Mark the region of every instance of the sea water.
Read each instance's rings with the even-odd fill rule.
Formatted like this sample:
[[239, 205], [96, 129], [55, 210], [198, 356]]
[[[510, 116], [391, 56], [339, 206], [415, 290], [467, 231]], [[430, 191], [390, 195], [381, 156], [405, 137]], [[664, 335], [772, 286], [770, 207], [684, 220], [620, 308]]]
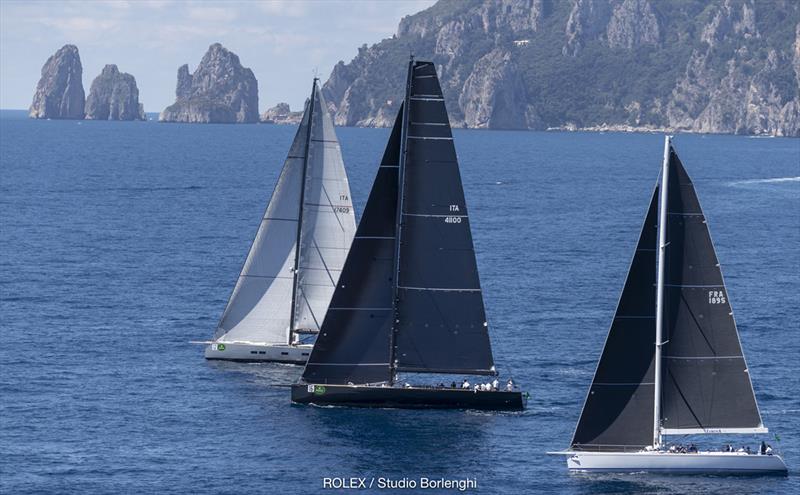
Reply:
[[[210, 338], [239, 271], [296, 129], [290, 126], [160, 124], [152, 122], [33, 121], [22, 112], [0, 112], [0, 493], [307, 493], [323, 489], [325, 478], [377, 480], [452, 480], [428, 489], [427, 493], [452, 493], [469, 480], [476, 480], [465, 492], [496, 493], [753, 493], [797, 493], [800, 489], [800, 323], [800, 140], [680, 134], [674, 142], [696, 186], [719, 255], [764, 422], [781, 437], [767, 440], [783, 452], [791, 473], [788, 478], [568, 474], [564, 458], [544, 454], [568, 446], [623, 283], [662, 158], [663, 136], [646, 134], [454, 131], [496, 362], [502, 380], [511, 377], [532, 395], [525, 413], [356, 409], [291, 406], [286, 385], [297, 380], [302, 367], [204, 361], [201, 347], [188, 342]], [[338, 128], [357, 212], [361, 212], [388, 135], [387, 129]], [[758, 444], [754, 437], [699, 438], [701, 447], [716, 448], [724, 442]]]

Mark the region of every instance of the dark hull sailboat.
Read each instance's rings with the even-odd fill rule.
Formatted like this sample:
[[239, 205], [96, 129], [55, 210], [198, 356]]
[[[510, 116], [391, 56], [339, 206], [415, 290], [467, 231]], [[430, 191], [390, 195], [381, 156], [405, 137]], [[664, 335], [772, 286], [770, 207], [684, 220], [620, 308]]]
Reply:
[[476, 375], [496, 376], [465, 199], [449, 121], [434, 64], [410, 60], [406, 92], [341, 275], [300, 383], [292, 387], [293, 402], [368, 407], [520, 409], [525, 405], [520, 391], [454, 389], [396, 386], [398, 373]]
[[524, 410], [525, 400], [522, 393], [515, 391], [481, 391], [453, 388], [429, 387], [411, 387], [405, 388], [377, 386], [335, 385], [318, 385], [294, 384], [292, 388], [292, 402], [302, 404], [331, 405], [354, 407], [402, 408], [425, 409], [443, 409], [506, 410]]
[[750, 434], [767, 433], [761, 418], [724, 281], [705, 217], [691, 180], [667, 136], [660, 182], [655, 187], [628, 274], [607, 339], [569, 449], [555, 454], [566, 455], [569, 470], [596, 472], [640, 472], [754, 474], [786, 474], [786, 467], [779, 455], [752, 455], [747, 452], [730, 452], [670, 449], [664, 438], [669, 435]]

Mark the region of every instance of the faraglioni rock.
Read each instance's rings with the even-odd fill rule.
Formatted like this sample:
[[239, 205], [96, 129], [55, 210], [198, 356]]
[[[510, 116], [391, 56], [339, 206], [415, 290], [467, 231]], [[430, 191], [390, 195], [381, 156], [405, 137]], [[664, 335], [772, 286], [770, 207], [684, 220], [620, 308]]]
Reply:
[[258, 86], [256, 78], [251, 70], [242, 66], [238, 56], [226, 49], [219, 42], [211, 45], [193, 74], [189, 73], [188, 65], [184, 65], [179, 68], [176, 90], [176, 102], [162, 111], [158, 119], [163, 122], [218, 123], [257, 123], [259, 119], [258, 110]]
[[86, 119], [95, 120], [145, 120], [143, 105], [139, 103], [139, 91], [134, 77], [127, 73], [121, 73], [115, 64], [109, 64], [104, 67], [100, 75], [96, 77], [92, 83], [85, 107]]
[[292, 112], [288, 103], [282, 102], [265, 111], [260, 118], [260, 122], [264, 123], [285, 124], [298, 124], [302, 121], [303, 111]]
[[84, 119], [85, 94], [82, 84], [82, 67], [78, 49], [75, 45], [67, 44], [60, 49], [46, 61], [41, 71], [41, 77], [38, 83], [29, 112], [30, 118], [45, 119]]
[[673, 0], [441, 0], [429, 8], [401, 20], [396, 35], [371, 46], [362, 45], [353, 61], [337, 63], [323, 90], [338, 125], [387, 126], [393, 123], [403, 91], [404, 74], [409, 52], [436, 64], [452, 125], [477, 128], [655, 130], [800, 136], [800, 3], [796, 0], [709, 0], [702, 2]]

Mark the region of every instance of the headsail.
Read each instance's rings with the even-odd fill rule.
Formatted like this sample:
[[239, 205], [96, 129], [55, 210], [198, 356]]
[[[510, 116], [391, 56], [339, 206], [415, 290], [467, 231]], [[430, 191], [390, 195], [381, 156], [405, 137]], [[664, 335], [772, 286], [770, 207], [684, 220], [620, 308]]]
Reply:
[[674, 149], [670, 147], [669, 163], [665, 295], [663, 364], [662, 425], [665, 433], [700, 433], [709, 431], [764, 431], [741, 346], [729, 299], [707, 224], [693, 185]]
[[304, 381], [316, 383], [369, 383], [393, 381], [395, 372], [494, 374], [494, 370], [483, 303], [467, 213], [450, 127], [433, 63], [412, 61], [409, 66], [409, 79], [405, 101], [400, 110], [332, 302], [303, 375]]
[[392, 327], [392, 311], [396, 205], [402, 119], [403, 110], [401, 106], [348, 255], [338, 284], [303, 375], [304, 381], [319, 383], [375, 383], [390, 381], [390, 334]]
[[[315, 81], [311, 98], [306, 105], [303, 118], [293, 141], [276, 186], [236, 284], [215, 333], [215, 340], [240, 341], [274, 344], [291, 342], [291, 331], [299, 327], [315, 329], [314, 318], [324, 315], [355, 229], [354, 215], [349, 188], [340, 150], [327, 109]], [[297, 299], [293, 318], [292, 299]], [[295, 260], [299, 250], [300, 263]], [[295, 292], [302, 296], [293, 298]]]
[[656, 244], [658, 212], [658, 186], [653, 193], [639, 239], [597, 369], [572, 440], [572, 448], [578, 450], [596, 450], [611, 451], [629, 448], [641, 448], [651, 443], [654, 400], [653, 365], [655, 333], [655, 320]]

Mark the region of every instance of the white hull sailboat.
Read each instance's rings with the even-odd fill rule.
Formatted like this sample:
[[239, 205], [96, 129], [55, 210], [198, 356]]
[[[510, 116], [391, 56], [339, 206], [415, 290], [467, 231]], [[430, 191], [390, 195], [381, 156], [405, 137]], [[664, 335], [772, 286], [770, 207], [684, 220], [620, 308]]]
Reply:
[[555, 454], [566, 456], [568, 468], [572, 471], [758, 474], [785, 474], [787, 470], [782, 458], [764, 443], [753, 453], [742, 451], [701, 451], [691, 445], [688, 449], [668, 445], [664, 438], [670, 435], [708, 435], [763, 434], [769, 432], [762, 422], [722, 274], [704, 215], [691, 180], [667, 136], [660, 180], [656, 185], [611, 327], [569, 449]]
[[787, 469], [780, 455], [771, 455], [749, 454], [745, 452], [715, 452], [703, 451], [695, 453], [676, 453], [661, 451], [641, 451], [639, 452], [565, 452], [568, 468], [573, 471], [588, 472], [660, 472], [674, 474], [785, 474]]
[[275, 189], [212, 341], [202, 342], [207, 345], [204, 356], [208, 359], [252, 362], [259, 361], [305, 364], [314, 345], [308, 341], [318, 333], [340, 275], [355, 232], [355, 219], [347, 177], [338, 140], [324, 99], [315, 78], [304, 115], [286, 159]]

